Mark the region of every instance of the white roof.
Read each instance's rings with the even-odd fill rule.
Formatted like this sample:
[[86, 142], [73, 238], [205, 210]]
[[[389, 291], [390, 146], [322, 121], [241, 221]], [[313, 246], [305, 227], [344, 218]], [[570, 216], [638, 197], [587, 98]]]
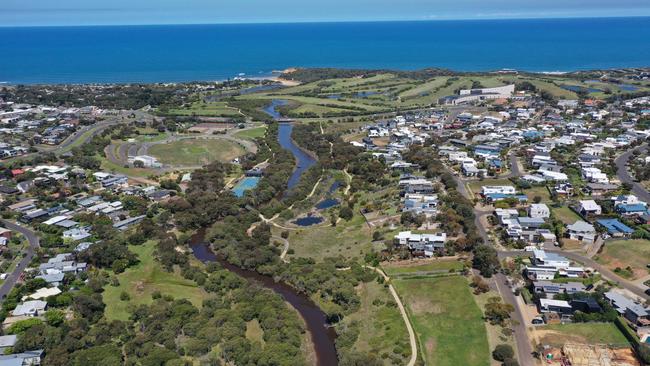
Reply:
[[57, 287], [53, 287], [51, 288], [42, 288], [33, 293], [34, 294], [24, 296], [21, 300], [24, 301], [28, 299], [32, 299], [37, 300], [60, 294], [62, 291]]
[[560, 307], [565, 307], [570, 308], [571, 306], [568, 302], [563, 300], [545, 299], [540, 299], [540, 303], [541, 307], [555, 306]]

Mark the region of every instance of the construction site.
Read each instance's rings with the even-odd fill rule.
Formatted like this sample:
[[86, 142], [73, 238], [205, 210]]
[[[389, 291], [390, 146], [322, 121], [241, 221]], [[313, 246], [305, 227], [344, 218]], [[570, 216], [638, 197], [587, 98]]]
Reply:
[[606, 345], [592, 345], [572, 343], [568, 343], [560, 348], [549, 348], [544, 350], [544, 359], [546, 364], [560, 366], [641, 366], [641, 364], [636, 358], [631, 348], [612, 348]]

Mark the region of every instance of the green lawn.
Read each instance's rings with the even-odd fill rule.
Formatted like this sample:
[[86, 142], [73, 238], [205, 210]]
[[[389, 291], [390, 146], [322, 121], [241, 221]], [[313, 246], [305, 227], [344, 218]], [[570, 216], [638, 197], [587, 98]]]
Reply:
[[[140, 246], [132, 246], [128, 248], [138, 256], [140, 263], [127, 269], [124, 273], [117, 275], [120, 284], [116, 287], [106, 284], [103, 294], [103, 300], [106, 305], [105, 316], [110, 320], [127, 320], [129, 316], [129, 308], [134, 305], [147, 304], [153, 301], [151, 296], [154, 291], [159, 291], [164, 295], [170, 295], [176, 298], [186, 298], [196, 306], [201, 306], [203, 300], [207, 297], [207, 293], [192, 281], [183, 278], [178, 271], [170, 273], [164, 270], [154, 259], [153, 254], [156, 242], [150, 241]], [[130, 296], [130, 300], [122, 301], [119, 296], [125, 290]]]
[[592, 344], [608, 344], [624, 346], [628, 345], [628, 342], [624, 336], [613, 323], [572, 323], [568, 324], [557, 324], [538, 327], [535, 329], [541, 335], [540, 342], [543, 344], [562, 345], [568, 342]]
[[254, 139], [265, 136], [266, 131], [266, 127], [264, 126], [260, 126], [262, 127], [258, 127], [241, 131], [235, 133], [234, 136], [238, 138], [249, 139]]
[[567, 206], [563, 206], [559, 208], [552, 208], [552, 211], [555, 217], [561, 221], [565, 224], [572, 224], [579, 220], [582, 220], [580, 216], [568, 207]]
[[433, 261], [421, 264], [415, 264], [411, 266], [397, 266], [388, 264], [381, 266], [389, 276], [404, 274], [412, 274], [418, 272], [425, 272], [442, 271], [447, 272], [451, 270], [459, 271], [463, 269], [464, 265], [462, 262], [454, 259], [436, 259]]
[[633, 239], [629, 240], [621, 240], [607, 241], [602, 252], [596, 258], [597, 261], [605, 265], [613, 271], [618, 267], [624, 269], [629, 265], [632, 269], [632, 278], [639, 278], [648, 274], [647, 264], [650, 264], [650, 241], [643, 239]]
[[489, 366], [491, 359], [486, 330], [481, 310], [476, 303], [471, 293], [466, 277], [455, 276], [451, 277], [416, 279], [392, 280], [407, 308], [419, 340], [421, 351], [424, 355], [426, 364], [441, 366]]
[[352, 348], [361, 352], [373, 354], [379, 359], [383, 359], [385, 365], [404, 364], [411, 356], [408, 332], [400, 313], [388, 289], [374, 281], [367, 283], [361, 283], [357, 288], [357, 292], [362, 300], [358, 311], [345, 317], [341, 326], [349, 326], [354, 323], [359, 328], [359, 336]]
[[244, 153], [244, 149], [239, 145], [233, 142], [221, 139], [193, 139], [191, 140], [182, 140], [169, 143], [159, 144], [154, 145], [149, 148], [149, 154], [158, 158], [161, 163], [173, 165], [189, 166], [204, 165], [214, 161], [228, 162]]
[[533, 199], [537, 196], [541, 197], [542, 199], [541, 203], [548, 203], [550, 200], [550, 194], [548, 189], [545, 185], [540, 187], [533, 187], [529, 189], [524, 190], [524, 192], [527, 196], [530, 202], [533, 202]]

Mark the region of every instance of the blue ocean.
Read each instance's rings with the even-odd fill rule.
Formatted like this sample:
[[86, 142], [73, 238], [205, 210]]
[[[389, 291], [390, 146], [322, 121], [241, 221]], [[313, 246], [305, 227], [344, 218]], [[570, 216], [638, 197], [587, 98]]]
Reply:
[[414, 70], [429, 67], [439, 67], [462, 71], [484, 71], [508, 68], [530, 71], [557, 71], [650, 66], [650, 17], [623, 18], [391, 22], [313, 23], [279, 24], [127, 26], [67, 27], [30, 27], [0, 28], [0, 82], [15, 84], [58, 83], [174, 82], [200, 80], [221, 80], [243, 74], [253, 78], [290, 67], [322, 67]]

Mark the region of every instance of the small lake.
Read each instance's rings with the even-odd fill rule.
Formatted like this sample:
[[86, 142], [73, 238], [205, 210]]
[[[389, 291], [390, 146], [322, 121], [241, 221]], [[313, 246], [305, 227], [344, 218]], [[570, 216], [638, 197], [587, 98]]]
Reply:
[[616, 85], [622, 90], [627, 91], [636, 91], [640, 88], [638, 87], [633, 85], [627, 84], [620, 84]]
[[291, 137], [293, 125], [289, 123], [280, 123], [279, 125], [278, 142], [283, 148], [290, 151], [294, 156], [296, 160], [296, 167], [288, 182], [288, 189], [293, 188], [299, 181], [302, 174], [308, 169], [316, 163], [316, 160], [297, 146], [293, 141]]
[[309, 226], [318, 224], [324, 221], [324, 218], [319, 216], [307, 216], [295, 220], [292, 222], [296, 225], [301, 226]]
[[227, 270], [273, 291], [280, 296], [294, 308], [295, 308], [304, 320], [314, 346], [318, 366], [338, 365], [338, 358], [335, 346], [336, 333], [334, 328], [328, 327], [326, 315], [310, 298], [298, 292], [287, 284], [275, 282], [272, 277], [262, 275], [254, 271], [243, 269], [233, 265], [218, 257], [212, 250], [204, 238], [205, 230], [201, 230], [190, 239], [191, 248], [195, 257], [202, 262], [217, 262]]
[[315, 208], [319, 210], [323, 210], [332, 207], [339, 205], [339, 201], [336, 199], [332, 198], [328, 198], [321, 201], [315, 205]]
[[335, 192], [335, 191], [339, 189], [342, 183], [339, 181], [335, 181], [330, 187], [328, 191], [331, 194]]
[[589, 88], [576, 85], [561, 85], [560, 87], [563, 89], [575, 92], [581, 92], [585, 91], [589, 93], [594, 93], [601, 92], [604, 90], [593, 88]]
[[242, 197], [246, 191], [254, 189], [258, 184], [261, 178], [259, 177], [246, 177], [239, 181], [235, 187], [233, 187], [232, 191], [236, 197]]
[[372, 96], [381, 94], [381, 93], [374, 91], [362, 91], [356, 93], [356, 98], [366, 98]]

